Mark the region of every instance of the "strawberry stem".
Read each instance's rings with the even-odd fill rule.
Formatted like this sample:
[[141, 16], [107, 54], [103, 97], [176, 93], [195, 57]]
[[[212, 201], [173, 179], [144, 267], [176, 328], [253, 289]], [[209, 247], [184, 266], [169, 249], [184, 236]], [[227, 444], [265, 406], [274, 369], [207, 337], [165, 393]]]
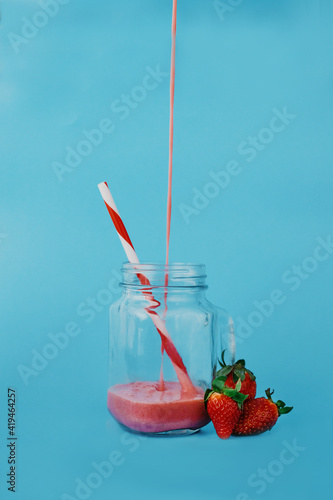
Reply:
[[289, 413], [293, 408], [294, 407], [287, 407], [285, 403], [283, 401], [279, 400], [276, 402], [273, 401], [271, 396], [273, 395], [274, 391], [274, 390], [271, 391], [269, 387], [265, 392], [268, 399], [270, 401], [276, 405], [278, 409], [279, 416], [285, 414]]

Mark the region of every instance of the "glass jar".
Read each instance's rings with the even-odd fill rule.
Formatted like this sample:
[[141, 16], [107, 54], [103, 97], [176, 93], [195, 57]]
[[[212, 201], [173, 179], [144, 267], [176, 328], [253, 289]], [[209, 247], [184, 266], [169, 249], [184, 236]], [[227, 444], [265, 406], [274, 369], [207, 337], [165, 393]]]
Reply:
[[213, 305], [206, 299], [205, 266], [197, 264], [172, 264], [168, 266], [150, 263], [138, 264], [124, 263], [122, 270], [122, 296], [110, 307], [109, 371], [108, 409], [118, 422], [129, 430], [145, 434], [182, 435], [196, 432], [210, 421], [203, 402], [203, 396], [206, 388], [211, 387], [211, 383], [216, 373], [218, 361], [230, 335], [231, 319], [225, 311]]

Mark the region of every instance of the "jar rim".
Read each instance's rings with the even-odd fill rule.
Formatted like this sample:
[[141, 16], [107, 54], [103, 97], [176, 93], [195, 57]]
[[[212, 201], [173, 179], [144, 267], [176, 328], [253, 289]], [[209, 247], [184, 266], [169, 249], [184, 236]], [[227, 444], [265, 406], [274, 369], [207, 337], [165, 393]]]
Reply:
[[154, 287], [165, 287], [165, 277], [168, 276], [168, 287], [183, 287], [188, 286], [192, 287], [201, 286], [205, 286], [206, 270], [206, 266], [203, 264], [174, 262], [167, 265], [165, 263], [157, 262], [144, 262], [136, 263], [124, 262], [121, 270], [123, 274], [123, 282], [120, 284], [127, 285], [127, 284], [138, 285], [140, 281], [143, 286], [148, 284], [143, 282], [140, 280], [139, 275], [146, 277], [150, 285]]
[[195, 263], [185, 263], [180, 262], [170, 263], [167, 266], [165, 263], [149, 261], [145, 261], [138, 263], [131, 263], [126, 260], [123, 264], [122, 271], [128, 273], [134, 272], [133, 273], [137, 274], [138, 270], [143, 273], [145, 272], [170, 273], [177, 273], [178, 276], [182, 274], [184, 278], [191, 277], [206, 277], [206, 268], [205, 264]]
[[178, 270], [180, 268], [189, 268], [200, 269], [205, 270], [205, 264], [200, 263], [182, 262], [172, 262], [167, 265], [164, 263], [157, 261], [142, 261], [139, 263], [132, 263], [124, 260], [123, 264], [123, 268], [127, 270], [136, 269], [140, 269], [144, 268], [151, 269], [156, 268], [157, 270], [166, 269], [174, 269]]

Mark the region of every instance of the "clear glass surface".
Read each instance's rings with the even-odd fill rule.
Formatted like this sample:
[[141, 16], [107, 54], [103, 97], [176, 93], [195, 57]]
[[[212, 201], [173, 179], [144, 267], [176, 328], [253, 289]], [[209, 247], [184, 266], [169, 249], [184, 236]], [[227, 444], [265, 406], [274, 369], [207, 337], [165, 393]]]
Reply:
[[[209, 418], [204, 407], [203, 394], [206, 388], [210, 386], [216, 372], [218, 360], [221, 356], [225, 341], [229, 336], [230, 317], [224, 310], [216, 307], [206, 299], [205, 266], [197, 264], [173, 264], [168, 266], [157, 264], [135, 264], [125, 263], [122, 270], [122, 297], [110, 307], [108, 408], [115, 418], [123, 425], [133, 431], [151, 434], [174, 435], [185, 435], [196, 431], [209, 422]], [[179, 371], [184, 379], [184, 370], [175, 367], [178, 358], [172, 359], [162, 347], [161, 330], [169, 335], [171, 343], [181, 358], [189, 379], [195, 390], [195, 394], [189, 393], [179, 377]]]

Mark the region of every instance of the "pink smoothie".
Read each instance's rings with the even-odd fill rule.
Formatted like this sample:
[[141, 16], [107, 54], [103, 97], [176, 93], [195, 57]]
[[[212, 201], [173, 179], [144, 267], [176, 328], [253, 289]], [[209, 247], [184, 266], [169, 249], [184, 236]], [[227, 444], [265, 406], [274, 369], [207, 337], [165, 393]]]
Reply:
[[196, 386], [197, 394], [188, 396], [183, 395], [180, 382], [164, 382], [164, 390], [158, 390], [159, 386], [159, 382], [135, 382], [130, 384], [121, 384], [112, 386], [108, 392], [108, 408], [112, 415], [121, 423], [131, 429], [142, 432], [155, 433], [179, 429], [197, 429], [208, 424], [210, 420], [205, 408], [203, 400], [204, 390]]

